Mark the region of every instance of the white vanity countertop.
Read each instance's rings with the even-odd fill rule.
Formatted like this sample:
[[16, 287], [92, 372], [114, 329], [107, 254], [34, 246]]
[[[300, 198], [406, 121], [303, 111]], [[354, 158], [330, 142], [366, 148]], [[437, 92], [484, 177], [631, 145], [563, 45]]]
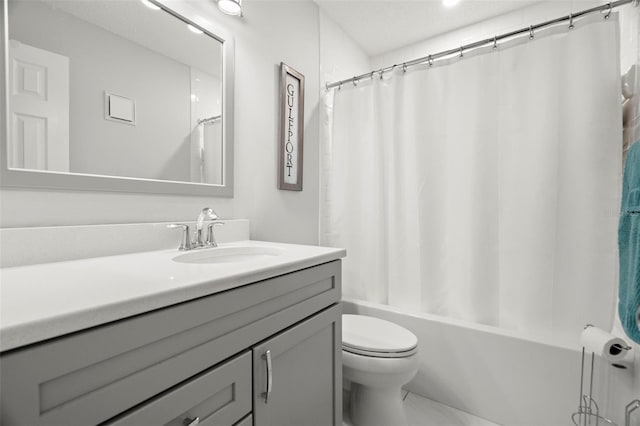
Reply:
[[[342, 258], [347, 254], [344, 249], [252, 241], [240, 241], [220, 245], [220, 247], [273, 247], [279, 249], [282, 254], [245, 262], [208, 264], [178, 263], [171, 259], [184, 253], [175, 249], [6, 268], [0, 269], [0, 351], [8, 350], [189, 300]], [[213, 248], [198, 251], [217, 250]]]

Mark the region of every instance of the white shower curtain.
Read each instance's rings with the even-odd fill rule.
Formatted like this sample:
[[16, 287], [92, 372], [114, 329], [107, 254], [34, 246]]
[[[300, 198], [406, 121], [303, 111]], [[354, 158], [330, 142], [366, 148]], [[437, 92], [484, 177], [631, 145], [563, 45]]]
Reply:
[[433, 65], [396, 71], [382, 80], [378, 77], [326, 93], [321, 146], [321, 244], [348, 248], [343, 271], [343, 292], [346, 297], [384, 303], [407, 310], [433, 313], [500, 327], [550, 339], [576, 338], [586, 322], [608, 329], [613, 315], [616, 275], [616, 236], [621, 166], [621, 124], [618, 19], [613, 13], [608, 21], [596, 16], [579, 21], [573, 30], [557, 27], [536, 32], [533, 41], [525, 37]]

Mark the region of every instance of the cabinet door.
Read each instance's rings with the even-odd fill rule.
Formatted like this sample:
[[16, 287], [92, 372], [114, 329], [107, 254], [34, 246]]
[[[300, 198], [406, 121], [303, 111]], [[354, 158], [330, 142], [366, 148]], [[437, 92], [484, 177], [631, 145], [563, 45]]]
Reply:
[[335, 305], [329, 308], [253, 348], [253, 358], [254, 374], [253, 380], [254, 418], [254, 426], [342, 426], [342, 401], [341, 397], [342, 375], [341, 350], [341, 305]]

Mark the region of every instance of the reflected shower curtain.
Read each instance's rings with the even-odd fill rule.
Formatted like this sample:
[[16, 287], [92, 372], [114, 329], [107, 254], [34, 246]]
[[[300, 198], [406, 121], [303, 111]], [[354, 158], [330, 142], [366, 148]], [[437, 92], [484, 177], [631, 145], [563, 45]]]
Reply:
[[620, 78], [617, 15], [606, 21], [599, 16], [584, 19], [571, 31], [559, 27], [538, 31], [532, 41], [526, 37], [501, 44], [498, 49], [479, 50], [451, 60], [371, 79], [325, 93], [321, 150], [321, 244], [348, 248], [343, 270], [343, 296], [392, 305], [410, 311], [426, 312], [492, 325], [554, 340], [569, 338], [573, 344], [586, 322], [609, 329], [613, 317], [617, 262], [616, 226], [620, 199], [621, 150]]

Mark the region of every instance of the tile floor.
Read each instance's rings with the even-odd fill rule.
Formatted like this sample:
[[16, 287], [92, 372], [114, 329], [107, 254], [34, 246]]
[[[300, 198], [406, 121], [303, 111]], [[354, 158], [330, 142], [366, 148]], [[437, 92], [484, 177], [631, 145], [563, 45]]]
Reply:
[[[409, 426], [500, 426], [500, 425], [439, 403], [422, 397], [407, 391], [404, 398], [404, 403], [408, 420]], [[352, 426], [347, 413], [344, 414], [343, 426]]]

